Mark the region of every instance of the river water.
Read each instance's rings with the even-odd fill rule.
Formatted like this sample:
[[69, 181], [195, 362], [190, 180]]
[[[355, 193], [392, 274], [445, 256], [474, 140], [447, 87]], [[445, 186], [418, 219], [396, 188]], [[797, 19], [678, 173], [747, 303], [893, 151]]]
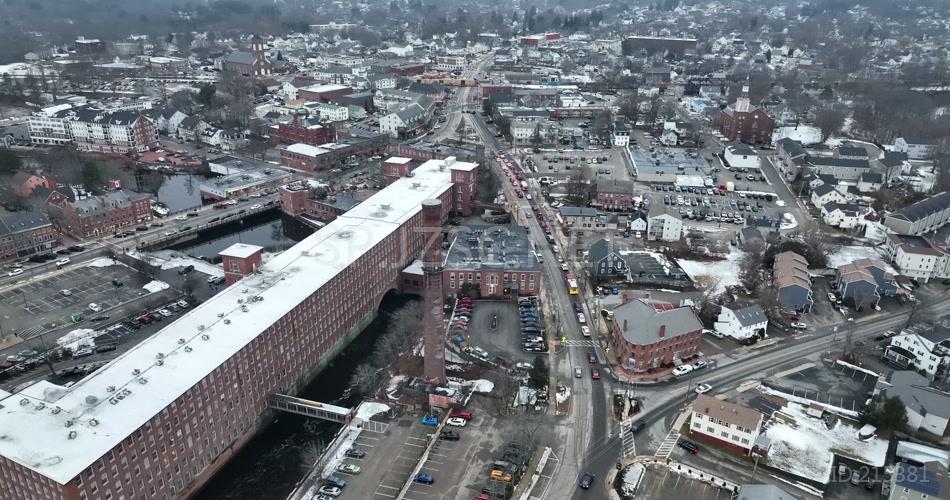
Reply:
[[197, 240], [191, 240], [170, 247], [170, 249], [180, 251], [188, 255], [215, 263], [219, 262], [218, 253], [235, 243], [243, 243], [261, 246], [266, 253], [280, 253], [313, 233], [313, 229], [284, 214], [278, 210], [273, 210], [247, 217], [233, 223], [222, 225], [208, 231], [202, 232]]
[[[281, 412], [270, 425], [251, 441], [223, 468], [207, 484], [195, 497], [196, 500], [281, 500], [291, 493], [296, 485], [310, 470], [304, 459], [305, 451], [315, 442], [329, 443], [339, 428], [337, 424]], [[382, 301], [378, 317], [299, 394], [303, 398], [347, 406], [357, 404], [356, 400], [341, 399], [355, 367], [365, 360], [377, 339], [385, 330], [389, 314], [416, 298], [403, 295], [389, 294]]]

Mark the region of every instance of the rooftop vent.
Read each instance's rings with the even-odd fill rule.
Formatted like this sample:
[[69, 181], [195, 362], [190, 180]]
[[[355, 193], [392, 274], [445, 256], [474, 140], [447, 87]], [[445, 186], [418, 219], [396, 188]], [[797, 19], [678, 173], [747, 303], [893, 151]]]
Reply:
[[112, 385], [108, 386], [107, 385], [106, 391], [110, 393], [114, 392], [116, 388]]
[[192, 352], [193, 348], [189, 346], [185, 346], [184, 351], [188, 353]]
[[75, 431], [70, 431], [67, 436], [69, 440], [75, 439], [77, 435], [77, 432]]
[[141, 370], [136, 368], [137, 369], [133, 369], [132, 372], [133, 376], [136, 376], [140, 374], [141, 372]]
[[[206, 334], [202, 334], [204, 335], [201, 335], [201, 339], [206, 341], [210, 339], [210, 336]], [[229, 324], [230, 320], [225, 320], [225, 324]]]
[[160, 352], [156, 354], [156, 358], [160, 360], [163, 359], [164, 355], [164, 354]]
[[158, 361], [157, 359], [156, 365], [158, 366], [162, 366], [164, 364], [163, 361], [164, 360], [159, 359]]
[[147, 383], [148, 380], [144, 377], [142, 377], [138, 379], [138, 382], [143, 385]]
[[97, 419], [93, 418], [89, 420], [88, 423], [90, 426], [95, 427], [99, 425], [99, 421]]
[[[226, 319], [222, 322], [226, 325], [228, 325], [232, 322], [231, 321], [230, 319]], [[204, 339], [207, 340], [207, 336], [204, 336]]]
[[62, 408], [58, 406], [56, 406], [51, 409], [52, 414], [58, 414], [62, 412]]

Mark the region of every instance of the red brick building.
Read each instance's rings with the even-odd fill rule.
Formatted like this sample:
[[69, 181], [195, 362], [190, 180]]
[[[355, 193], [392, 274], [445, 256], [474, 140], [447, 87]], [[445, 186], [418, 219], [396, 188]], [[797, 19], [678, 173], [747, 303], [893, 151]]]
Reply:
[[72, 201], [61, 193], [53, 191], [47, 199], [47, 211], [54, 226], [62, 232], [78, 238], [88, 238], [111, 234], [120, 229], [152, 221], [152, 212], [150, 206], [150, 197], [144, 194], [123, 190], [118, 190], [80, 200]]
[[280, 149], [281, 165], [290, 168], [307, 172], [317, 172], [329, 170], [341, 166], [352, 156], [365, 156], [383, 153], [387, 148], [389, 137], [384, 134], [367, 138], [355, 138], [340, 142], [323, 144], [316, 146], [300, 143], [290, 145]]
[[526, 230], [522, 226], [504, 225], [471, 225], [462, 227], [457, 231], [445, 257], [442, 275], [443, 292], [445, 296], [456, 296], [474, 286], [480, 297], [497, 298], [522, 295], [536, 295], [540, 292], [542, 268], [535, 255]]
[[53, 227], [47, 215], [36, 209], [10, 212], [0, 208], [0, 261], [10, 260], [48, 251], [58, 244], [59, 234]]
[[240, 75], [255, 76], [262, 76], [271, 74], [273, 69], [272, 64], [267, 57], [264, 42], [259, 36], [255, 35], [250, 40], [250, 51], [234, 51], [226, 57], [220, 60], [220, 65], [222, 70], [232, 72]]
[[334, 142], [336, 139], [335, 127], [330, 123], [321, 124], [313, 123], [308, 123], [296, 114], [290, 122], [278, 124], [277, 141], [282, 144], [294, 144], [299, 143], [314, 146], [321, 144]]
[[413, 171], [413, 175], [396, 182], [288, 250], [269, 260], [255, 272], [186, 313], [96, 372], [67, 388], [43, 380], [15, 394], [0, 393], [0, 427], [9, 438], [0, 440], [0, 491], [9, 499], [63, 499], [67, 500], [189, 498], [262, 427], [274, 419], [268, 403], [273, 394], [296, 394], [375, 317], [379, 302], [389, 291], [398, 288], [401, 271], [418, 257], [431, 233], [423, 223], [422, 201], [436, 199], [442, 203], [440, 222], [446, 220], [449, 210], [470, 200], [456, 200], [451, 174], [454, 166], [474, 175], [475, 165], [459, 164], [450, 159], [425, 163]]
[[225, 285], [229, 286], [238, 281], [244, 277], [249, 275], [262, 266], [262, 255], [263, 247], [241, 243], [235, 243], [218, 254], [222, 260], [222, 266], [225, 272]]
[[329, 103], [336, 102], [340, 97], [354, 93], [354, 90], [349, 86], [333, 84], [319, 84], [298, 89], [298, 99], [309, 102], [318, 102]]
[[751, 104], [748, 95], [748, 87], [744, 87], [742, 95], [737, 99], [736, 103], [722, 110], [714, 119], [714, 123], [722, 134], [730, 141], [751, 144], [771, 143], [772, 135], [775, 123], [773, 119], [763, 110]]
[[638, 299], [628, 302], [615, 309], [611, 327], [611, 334], [609, 342], [614, 359], [622, 369], [636, 373], [641, 373], [669, 366], [699, 354], [702, 340], [702, 324], [692, 309], [687, 307], [673, 307], [669, 304], [651, 303]]

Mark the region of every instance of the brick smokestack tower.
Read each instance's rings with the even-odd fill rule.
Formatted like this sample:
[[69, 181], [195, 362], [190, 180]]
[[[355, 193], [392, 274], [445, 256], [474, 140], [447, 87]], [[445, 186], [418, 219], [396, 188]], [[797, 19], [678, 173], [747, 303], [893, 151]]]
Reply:
[[424, 377], [428, 382], [442, 386], [447, 382], [445, 368], [445, 329], [443, 323], [443, 293], [441, 281], [443, 267], [441, 227], [442, 209], [440, 200], [429, 199], [422, 202], [423, 216], [423, 224], [427, 242], [424, 248], [423, 263], [423, 316], [424, 354]]

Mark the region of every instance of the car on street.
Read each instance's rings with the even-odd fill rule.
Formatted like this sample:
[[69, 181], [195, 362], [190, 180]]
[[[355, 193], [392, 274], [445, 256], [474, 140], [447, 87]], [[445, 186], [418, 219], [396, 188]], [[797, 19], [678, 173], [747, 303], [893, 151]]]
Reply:
[[807, 329], [807, 324], [803, 322], [794, 322], [790, 324], [791, 328], [799, 330], [803, 330]]
[[94, 312], [99, 312], [103, 309], [102, 308], [99, 304], [95, 303], [90, 303], [88, 306], [89, 309]]
[[703, 329], [703, 334], [707, 334], [719, 339], [722, 339], [726, 336], [717, 330]]
[[601, 378], [599, 370], [595, 368], [591, 368], [591, 376], [593, 380], [598, 380]]
[[422, 417], [421, 422], [423, 425], [427, 425], [432, 426], [438, 425], [438, 417], [437, 417], [433, 415], [427, 415]]
[[696, 444], [688, 440], [684, 439], [680, 439], [677, 443], [680, 447], [692, 454], [698, 454], [700, 448]]
[[90, 321], [95, 322], [99, 322], [107, 320], [110, 318], [108, 315], [99, 315], [90, 318]]
[[68, 258], [65, 258], [61, 259], [56, 262], [57, 267], [61, 267], [70, 263], [70, 259]]
[[595, 364], [598, 362], [596, 354], [592, 352], [587, 353], [588, 361], [591, 364]]
[[434, 479], [432, 475], [427, 473], [419, 473], [414, 477], [414, 481], [420, 483], [430, 485], [434, 484]]
[[712, 386], [704, 383], [699, 385], [695, 388], [695, 392], [698, 394], [704, 394], [712, 390]]
[[585, 324], [586, 322], [586, 315], [585, 317], [584, 313], [577, 313], [577, 319], [580, 324]]
[[174, 314], [168, 309], [164, 308], [157, 310], [158, 313], [164, 317], [170, 317]]
[[575, 378], [582, 378], [582, 369], [579, 367], [575, 367], [574, 370], [574, 374]]
[[693, 371], [692, 366], [688, 364], [684, 364], [674, 368], [672, 371], [672, 375], [676, 377], [684, 376], [688, 374]]
[[589, 489], [592, 487], [595, 476], [590, 473], [586, 473], [582, 475], [578, 485], [581, 489]]
[[334, 486], [330, 486], [326, 485], [328, 486], [323, 486], [319, 488], [318, 492], [321, 494], [330, 496], [335, 498], [339, 496], [342, 492], [341, 488]]
[[86, 348], [81, 348], [75, 351], [72, 356], [75, 359], [90, 356], [95, 353], [94, 349], [89, 347], [84, 347]]
[[590, 329], [588, 326], [584, 325], [581, 326], [581, 331], [582, 335], [586, 338], [588, 338], [591, 336]]
[[692, 366], [694, 370], [698, 370], [703, 369], [707, 367], [707, 362], [704, 360], [698, 360], [692, 364]]
[[24, 273], [22, 272], [24, 272], [22, 268], [16, 268], [18, 269], [14, 269], [8, 273], [9, 278], [10, 277], [17, 276]]
[[636, 433], [646, 427], [646, 421], [642, 419], [638, 419], [631, 424], [630, 429], [630, 433]]
[[446, 422], [447, 425], [457, 427], [464, 427], [467, 423], [467, 419], [456, 417], [452, 417], [454, 418], [449, 418]]
[[344, 463], [339, 465], [336, 470], [339, 472], [349, 474], [358, 474], [361, 472], [361, 468], [359, 466], [352, 464], [348, 464]]
[[349, 458], [362, 459], [366, 457], [366, 452], [362, 450], [351, 448], [345, 452], [345, 456]]

